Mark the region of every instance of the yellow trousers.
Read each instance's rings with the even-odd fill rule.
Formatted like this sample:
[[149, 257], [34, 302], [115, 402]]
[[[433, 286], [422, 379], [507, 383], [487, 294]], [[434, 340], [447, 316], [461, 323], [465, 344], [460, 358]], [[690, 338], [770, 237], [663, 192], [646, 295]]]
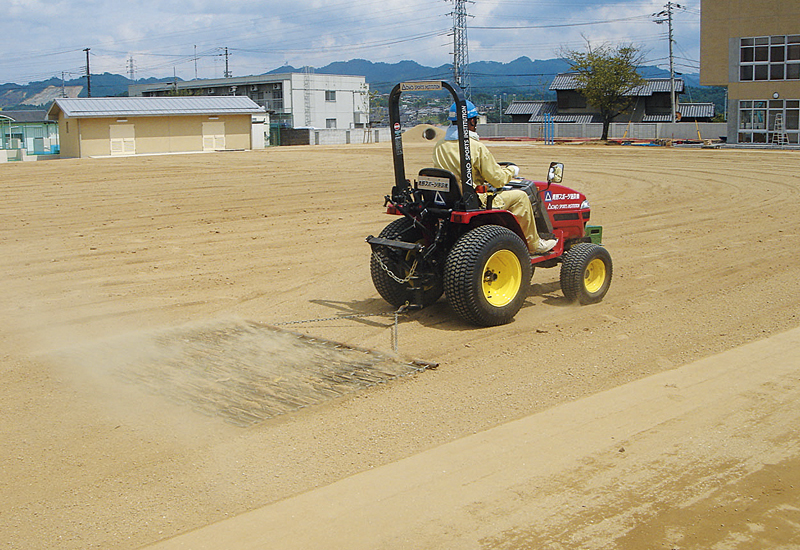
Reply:
[[[530, 253], [535, 253], [536, 246], [539, 240], [539, 236], [536, 228], [534, 216], [531, 203], [529, 198], [525, 191], [518, 189], [500, 191], [495, 195], [491, 206], [495, 209], [509, 210], [518, 220], [521, 228], [526, 237], [526, 243]], [[486, 194], [479, 194], [481, 201], [485, 207], [486, 201]]]

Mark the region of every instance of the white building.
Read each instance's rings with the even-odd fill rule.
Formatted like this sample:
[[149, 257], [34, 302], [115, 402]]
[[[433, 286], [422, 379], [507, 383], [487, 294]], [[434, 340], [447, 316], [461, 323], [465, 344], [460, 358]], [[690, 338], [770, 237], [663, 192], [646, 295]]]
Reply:
[[163, 96], [177, 94], [186, 94], [206, 96], [247, 96], [270, 113], [272, 121], [292, 128], [317, 128], [350, 129], [367, 127], [369, 120], [369, 87], [363, 76], [334, 75], [310, 73], [288, 73], [253, 76], [139, 85], [129, 86], [129, 96]]

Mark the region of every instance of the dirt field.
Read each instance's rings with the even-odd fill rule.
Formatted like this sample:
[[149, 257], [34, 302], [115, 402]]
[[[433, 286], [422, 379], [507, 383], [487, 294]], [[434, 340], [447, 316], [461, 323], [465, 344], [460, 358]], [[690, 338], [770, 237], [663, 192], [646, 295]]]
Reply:
[[[478, 330], [460, 323], [445, 302], [401, 318], [398, 328], [399, 357], [392, 356], [393, 311], [378, 296], [369, 279], [367, 237], [392, 220], [382, 212], [383, 198], [392, 184], [389, 145], [278, 148], [255, 152], [0, 164], [2, 276], [0, 299], [0, 542], [3, 548], [137, 548], [301, 494], [525, 417], [752, 343], [800, 327], [799, 241], [800, 153], [631, 147], [546, 146], [492, 143], [497, 159], [516, 161], [528, 177], [542, 178], [551, 159], [566, 163], [565, 184], [586, 194], [614, 261], [614, 280], [605, 302], [584, 308], [565, 305], [555, 269], [536, 269], [527, 302], [511, 325]], [[772, 439], [736, 441], [742, 452], [705, 464], [655, 492], [620, 491], [614, 533], [576, 543], [557, 521], [543, 524], [535, 538], [486, 539], [486, 548], [664, 548], [662, 525], [692, 524], [680, 548], [800, 548], [800, 450], [795, 437], [788, 440], [795, 454], [777, 453], [779, 425]], [[439, 364], [437, 369], [395, 371], [400, 377], [366, 386], [355, 384], [282, 414], [262, 408], [261, 395], [274, 395], [292, 369], [285, 362], [293, 344], [272, 342], [274, 325], [314, 338], [344, 343], [346, 353], [368, 350], [369, 364], [408, 365], [411, 358]], [[749, 494], [748, 517], [723, 506], [707, 482], [710, 468], [730, 498]], [[259, 362], [280, 359], [286, 373], [271, 373], [262, 393], [254, 393], [250, 382]], [[408, 173], [429, 164], [430, 144], [407, 145]], [[668, 506], [688, 487], [703, 489], [682, 517]], [[779, 409], [797, 405], [774, 398], [763, 402], [762, 422], [780, 422]], [[554, 465], [570, 454], [569, 440], [550, 449]], [[724, 524], [760, 525], [732, 539]], [[514, 497], [539, 507], [536, 490]], [[647, 441], [647, 453], [659, 453], [658, 438]], [[217, 389], [237, 385], [235, 400]], [[563, 483], [554, 470], [548, 488]], [[375, 312], [386, 316], [336, 318]], [[243, 413], [232, 423], [231, 407]]]

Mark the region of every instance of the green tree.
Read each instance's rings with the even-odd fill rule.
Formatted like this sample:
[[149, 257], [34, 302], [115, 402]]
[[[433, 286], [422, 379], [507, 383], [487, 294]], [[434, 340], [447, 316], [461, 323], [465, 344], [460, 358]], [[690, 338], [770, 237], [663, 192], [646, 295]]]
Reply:
[[637, 68], [643, 62], [643, 55], [638, 48], [632, 45], [623, 45], [615, 47], [605, 44], [595, 48], [587, 41], [586, 51], [563, 49], [562, 56], [577, 74], [577, 89], [586, 99], [588, 104], [599, 110], [603, 123], [602, 140], [607, 140], [610, 124], [617, 116], [630, 110], [634, 105], [636, 98], [629, 93], [635, 88], [645, 83], [645, 79], [639, 74]]

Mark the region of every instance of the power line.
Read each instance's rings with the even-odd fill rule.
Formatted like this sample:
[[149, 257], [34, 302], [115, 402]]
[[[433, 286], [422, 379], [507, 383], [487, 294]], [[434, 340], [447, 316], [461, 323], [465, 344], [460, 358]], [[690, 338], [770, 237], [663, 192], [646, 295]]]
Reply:
[[650, 14], [644, 15], [609, 20], [588, 22], [572, 23], [551, 24], [531, 25], [503, 26], [473, 26], [472, 29], [491, 30], [513, 30], [536, 29], [566, 28], [571, 27], [589, 26], [612, 23], [635, 21], [641, 21], [651, 18]]

